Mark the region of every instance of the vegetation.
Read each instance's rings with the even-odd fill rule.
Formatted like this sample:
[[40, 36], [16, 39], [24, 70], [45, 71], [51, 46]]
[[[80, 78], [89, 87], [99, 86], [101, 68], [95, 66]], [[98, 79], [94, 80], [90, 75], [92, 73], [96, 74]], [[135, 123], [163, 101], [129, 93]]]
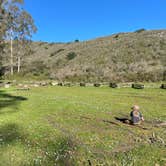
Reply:
[[[165, 149], [166, 138], [165, 127], [156, 127], [157, 123], [165, 120], [165, 114], [164, 110], [166, 106], [165, 100], [166, 94], [164, 89], [144, 89], [140, 90], [129, 88], [114, 89], [107, 87], [95, 88], [97, 87], [57, 87], [44, 87], [32, 88], [28, 91], [18, 91], [14, 88], [6, 90], [1, 89], [0, 94], [0, 166], [18, 166], [27, 165], [50, 166], [54, 165], [69, 166], [77, 165], [81, 166], [98, 165], [104, 165], [108, 166], [113, 165], [118, 166], [125, 165], [138, 166], [142, 165], [149, 166], [157, 165], [164, 166], [166, 158], [166, 147]], [[130, 108], [135, 102], [141, 107], [141, 111], [144, 116], [145, 121], [141, 127], [134, 127], [122, 123], [116, 120], [115, 117], [122, 118], [129, 118]]]
[[139, 33], [146, 31], [146, 29], [142, 28], [143, 29], [139, 29], [134, 32]]
[[[31, 42], [31, 49], [30, 53], [23, 58], [22, 67], [21, 73], [27, 78], [30, 74], [33, 75], [31, 68], [36, 61], [41, 60], [46, 67], [45, 71], [48, 80], [50, 78], [58, 80], [81, 82], [99, 82], [103, 81], [112, 82], [126, 82], [153, 81], [151, 82], [161, 81], [165, 80], [166, 76], [166, 60], [165, 56], [166, 48], [166, 31], [162, 30], [148, 31], [147, 30], [140, 33], [135, 32], [133, 33], [121, 33], [106, 37], [100, 38], [93, 40], [83, 42], [61, 43]], [[11, 64], [6, 64], [6, 75], [9, 71], [7, 66]], [[41, 75], [38, 69], [38, 75]], [[34, 72], [36, 76], [36, 69]]]
[[66, 58], [69, 60], [75, 59], [74, 58], [78, 55], [74, 52], [71, 52], [67, 54]]
[[[29, 13], [23, 9], [23, 5], [24, 1], [22, 0], [1, 0], [0, 3], [0, 16], [1, 14], [0, 23], [0, 50], [1, 66], [6, 66], [4, 65], [10, 66], [10, 74], [13, 75], [15, 66], [17, 66], [17, 71], [19, 74], [22, 64], [22, 59], [29, 53], [28, 49], [30, 50], [29, 46], [29, 42], [32, 34], [36, 32], [36, 27], [34, 23], [33, 19]], [[6, 50], [4, 51], [5, 46]], [[3, 50], [4, 52], [1, 51]]]

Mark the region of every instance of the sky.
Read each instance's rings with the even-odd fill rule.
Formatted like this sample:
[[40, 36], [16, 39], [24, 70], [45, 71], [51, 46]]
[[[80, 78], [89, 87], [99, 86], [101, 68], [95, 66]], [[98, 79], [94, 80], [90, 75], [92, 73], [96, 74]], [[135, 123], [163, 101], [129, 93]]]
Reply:
[[106, 36], [121, 32], [131, 32], [143, 28], [148, 30], [159, 29], [166, 29], [166, 0], [24, 0], [25, 4], [24, 7], [32, 16], [38, 29], [37, 33], [33, 35], [32, 40], [36, 41], [57, 42], [69, 42], [73, 41], [77, 39], [81, 41], [89, 40], [94, 38]]

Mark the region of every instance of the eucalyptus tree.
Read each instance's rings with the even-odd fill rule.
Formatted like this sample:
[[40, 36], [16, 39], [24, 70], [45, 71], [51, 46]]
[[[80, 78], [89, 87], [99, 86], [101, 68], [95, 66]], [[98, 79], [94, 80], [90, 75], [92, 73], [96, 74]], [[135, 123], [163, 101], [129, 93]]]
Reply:
[[7, 28], [6, 14], [7, 15], [3, 5], [4, 1], [5, 0], [0, 0], [0, 74], [1, 76], [2, 64], [2, 56], [4, 48], [4, 42], [3, 38]]
[[29, 52], [31, 48], [29, 46], [31, 45], [29, 44], [31, 40], [32, 34], [36, 32], [37, 30], [36, 26], [34, 24], [33, 18], [31, 16], [28, 12], [24, 11], [23, 10], [19, 16], [18, 21], [17, 37], [18, 41], [18, 46], [17, 44], [18, 48], [17, 61], [17, 71], [19, 74], [20, 70], [21, 62], [23, 60], [24, 56], [26, 56]]
[[[27, 42], [24, 42], [30, 39], [33, 33], [35, 33], [37, 29], [35, 27], [33, 19], [30, 14], [23, 9], [24, 0], [0, 0], [1, 5], [3, 10], [4, 10], [6, 23], [4, 22], [3, 24], [5, 28], [4, 32], [2, 32], [2, 37], [3, 37], [8, 41], [10, 41], [10, 71], [11, 75], [13, 75], [14, 69], [14, 56], [17, 56], [17, 60], [18, 72], [20, 71], [21, 60], [22, 54], [25, 54], [25, 52], [23, 51], [25, 47]], [[16, 55], [12, 54], [14, 53], [13, 48], [13, 42], [18, 43], [17, 46], [17, 53]]]

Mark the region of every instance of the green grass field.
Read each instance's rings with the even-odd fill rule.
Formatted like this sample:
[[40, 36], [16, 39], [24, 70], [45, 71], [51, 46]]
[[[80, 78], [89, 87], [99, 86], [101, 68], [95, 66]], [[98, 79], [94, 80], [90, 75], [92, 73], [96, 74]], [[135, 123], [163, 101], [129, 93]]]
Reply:
[[[161, 89], [151, 89], [137, 90], [129, 88], [113, 89], [106, 87], [97, 88], [93, 87], [41, 87], [39, 88], [33, 88], [28, 91], [18, 91], [14, 88], [6, 90], [1, 89], [0, 94], [0, 166], [55, 166], [53, 165], [62, 166], [109, 166], [154, 166], [157, 164], [161, 166], [165, 166], [166, 162], [166, 128], [162, 127], [156, 127], [155, 124], [161, 121], [166, 121], [166, 91]], [[114, 117], [123, 118], [129, 118], [130, 109], [133, 104], [137, 104], [141, 107], [141, 111], [146, 121], [139, 127], [135, 127], [117, 121]]]

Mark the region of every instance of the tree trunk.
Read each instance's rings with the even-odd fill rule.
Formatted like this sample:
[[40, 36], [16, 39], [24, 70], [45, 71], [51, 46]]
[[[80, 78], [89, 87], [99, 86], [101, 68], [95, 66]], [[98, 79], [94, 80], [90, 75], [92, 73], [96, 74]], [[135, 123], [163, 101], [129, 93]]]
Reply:
[[13, 36], [12, 30], [11, 28], [11, 32], [10, 45], [10, 70], [12, 76], [13, 74], [13, 41], [12, 34]]
[[19, 56], [18, 58], [17, 71], [19, 74], [20, 70], [21, 62], [21, 58]]

